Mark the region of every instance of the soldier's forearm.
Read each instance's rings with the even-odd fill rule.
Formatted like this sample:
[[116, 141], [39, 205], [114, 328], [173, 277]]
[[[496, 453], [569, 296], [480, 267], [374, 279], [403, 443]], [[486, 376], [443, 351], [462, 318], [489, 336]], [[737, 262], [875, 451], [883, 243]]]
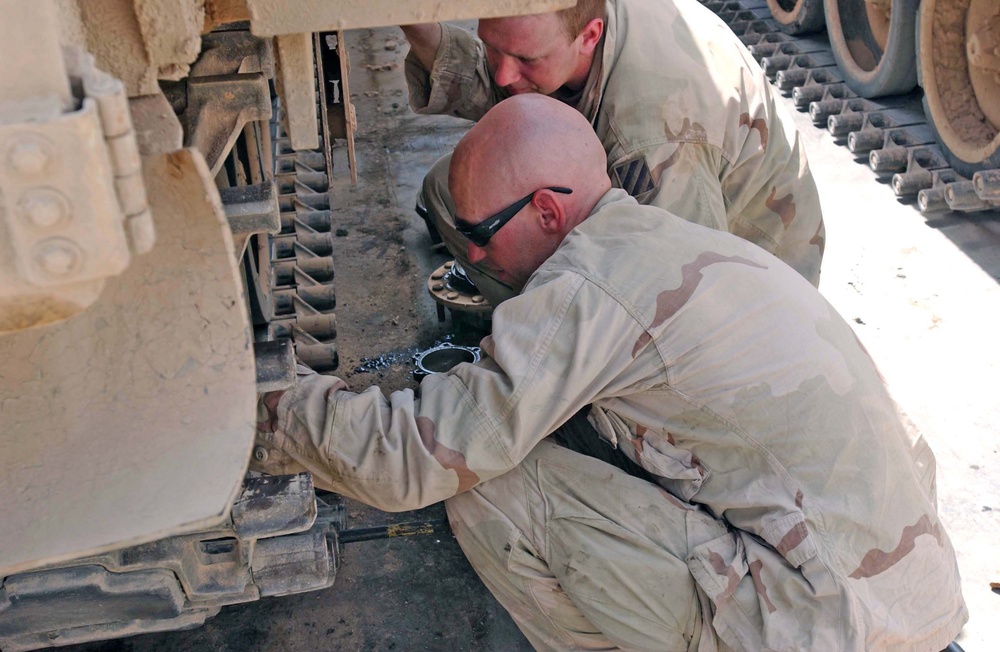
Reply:
[[435, 23], [400, 26], [409, 44], [411, 51], [424, 68], [431, 71], [442, 37], [442, 29], [440, 24]]

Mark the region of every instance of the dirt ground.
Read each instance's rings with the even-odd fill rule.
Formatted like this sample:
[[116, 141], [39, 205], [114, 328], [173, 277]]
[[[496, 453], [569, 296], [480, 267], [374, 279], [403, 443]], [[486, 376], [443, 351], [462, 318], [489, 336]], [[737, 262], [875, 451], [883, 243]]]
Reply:
[[[1000, 456], [997, 451], [1000, 410], [995, 397], [1000, 360], [995, 329], [1000, 320], [1000, 227], [995, 216], [946, 215], [926, 220], [911, 207], [900, 205], [872, 174], [785, 103], [801, 129], [819, 185], [829, 232], [821, 291], [852, 324], [881, 367], [898, 399], [924, 432], [938, 456], [941, 512], [957, 548], [972, 619], [959, 640], [967, 651], [995, 649], [1000, 638], [1000, 597], [989, 590], [989, 581], [1000, 581], [1000, 556], [995, 553], [1000, 530]], [[358, 113], [358, 187], [346, 182], [346, 159], [336, 161], [339, 173], [331, 194], [339, 237], [336, 242], [340, 375], [356, 390], [378, 383], [386, 392], [418, 386], [412, 375], [412, 352], [431, 346], [451, 333], [452, 321], [439, 322], [425, 287], [427, 275], [447, 258], [429, 252], [429, 238], [412, 205], [425, 170], [456, 143], [469, 124], [454, 119], [417, 117], [408, 110], [401, 67], [406, 46], [398, 29], [362, 30], [349, 35], [352, 95]], [[69, 648], [75, 652], [381, 650], [530, 650], [509, 617], [480, 584], [450, 534], [349, 544], [335, 584], [328, 590], [228, 607], [200, 628]], [[353, 503], [348, 506], [348, 527], [444, 517], [440, 505], [416, 513], [389, 515]], [[458, 342], [476, 344], [477, 334], [467, 330]]]

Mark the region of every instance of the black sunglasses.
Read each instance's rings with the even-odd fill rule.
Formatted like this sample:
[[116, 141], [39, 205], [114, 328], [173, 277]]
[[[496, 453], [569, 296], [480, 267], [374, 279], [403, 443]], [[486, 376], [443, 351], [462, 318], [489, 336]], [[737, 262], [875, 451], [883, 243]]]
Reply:
[[485, 247], [494, 234], [526, 206], [533, 198], [536, 193], [543, 189], [563, 194], [571, 194], [573, 190], [563, 187], [547, 187], [536, 190], [497, 213], [490, 216], [476, 224], [472, 224], [456, 216], [455, 220], [457, 232], [479, 247]]

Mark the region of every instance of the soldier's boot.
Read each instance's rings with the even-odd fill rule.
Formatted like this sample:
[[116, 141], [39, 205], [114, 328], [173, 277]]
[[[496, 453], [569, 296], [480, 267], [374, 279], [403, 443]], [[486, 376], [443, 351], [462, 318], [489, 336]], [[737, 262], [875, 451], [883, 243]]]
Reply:
[[435, 252], [442, 251], [446, 249], [442, 238], [433, 222], [429, 217], [429, 213], [425, 205], [424, 199], [422, 194], [418, 194], [415, 206], [415, 211], [418, 216], [422, 218], [428, 231], [431, 241], [431, 250]]

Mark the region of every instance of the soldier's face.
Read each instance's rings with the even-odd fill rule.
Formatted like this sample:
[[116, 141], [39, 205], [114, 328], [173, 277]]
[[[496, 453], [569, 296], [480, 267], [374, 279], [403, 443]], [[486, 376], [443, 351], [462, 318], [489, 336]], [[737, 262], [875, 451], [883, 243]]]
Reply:
[[471, 242], [467, 243], [467, 257], [472, 264], [487, 268], [493, 276], [520, 292], [530, 276], [545, 259], [538, 259], [532, 246], [530, 223], [531, 215], [527, 213], [529, 207], [524, 215], [520, 215], [509, 223], [506, 228], [497, 232], [486, 245], [481, 247]]
[[[480, 246], [469, 240], [467, 244], [467, 257], [472, 264], [488, 269], [491, 275], [518, 291], [522, 289], [531, 275], [549, 255], [543, 252], [538, 245], [538, 235], [535, 223], [537, 212], [530, 203], [521, 208], [513, 217], [492, 235], [486, 243]], [[468, 215], [478, 210], [478, 202], [469, 201], [460, 195], [454, 197], [458, 215]], [[463, 223], [474, 224], [482, 222], [487, 217], [475, 217], [467, 220], [463, 219]]]
[[563, 86], [568, 86], [575, 90], [582, 86], [590, 67], [593, 51], [584, 33], [572, 40], [556, 13], [480, 20], [477, 33], [485, 45], [488, 64], [495, 82], [512, 94], [534, 92], [550, 95]]

